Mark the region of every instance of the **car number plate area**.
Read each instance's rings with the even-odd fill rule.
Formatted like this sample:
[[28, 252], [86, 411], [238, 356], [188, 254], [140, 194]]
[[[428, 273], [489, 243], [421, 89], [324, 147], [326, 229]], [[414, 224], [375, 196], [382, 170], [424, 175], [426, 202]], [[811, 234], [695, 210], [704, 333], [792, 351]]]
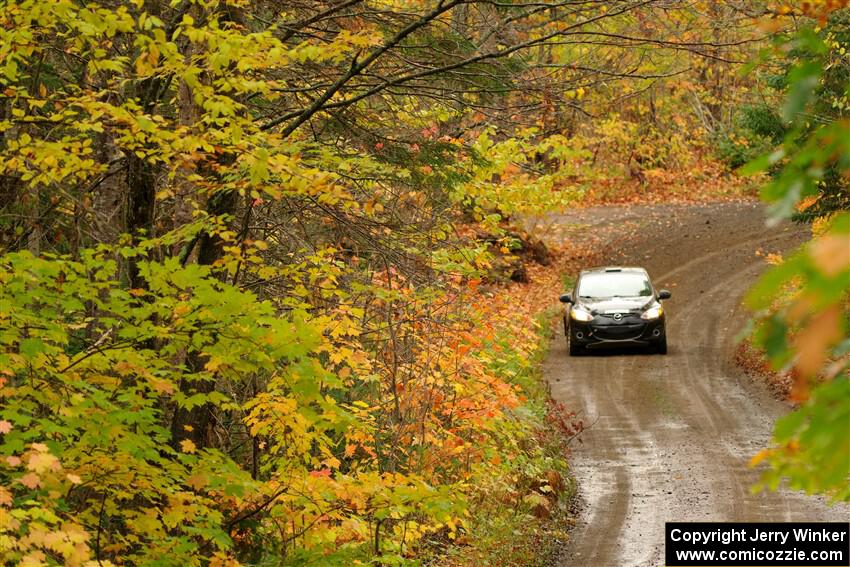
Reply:
[[623, 325], [617, 325], [595, 326], [593, 329], [593, 333], [597, 338], [601, 339], [622, 340], [638, 338], [642, 333], [644, 328], [644, 324], [634, 325], [625, 324]]

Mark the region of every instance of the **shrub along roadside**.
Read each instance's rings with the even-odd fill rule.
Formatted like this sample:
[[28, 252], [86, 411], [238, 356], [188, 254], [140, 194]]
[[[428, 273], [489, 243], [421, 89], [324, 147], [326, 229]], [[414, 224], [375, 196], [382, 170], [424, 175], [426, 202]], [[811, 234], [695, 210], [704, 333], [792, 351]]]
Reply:
[[[79, 262], [63, 257], [37, 258], [26, 252], [4, 255], [0, 261], [0, 398], [0, 556], [9, 561], [77, 565], [116, 558], [130, 564], [201, 564], [203, 556], [223, 563], [341, 565], [363, 563], [418, 564], [430, 556], [438, 563], [478, 564], [480, 556], [519, 565], [501, 546], [538, 551], [547, 517], [559, 520], [566, 490], [565, 444], [572, 430], [568, 417], [546, 410], [546, 391], [539, 379], [539, 363], [545, 351], [545, 313], [558, 279], [554, 271], [531, 268], [534, 284], [499, 287], [486, 291], [469, 286], [449, 339], [438, 350], [422, 351], [420, 357], [440, 355], [437, 365], [411, 360], [411, 379], [393, 390], [406, 419], [382, 425], [389, 406], [340, 368], [331, 374], [326, 359], [344, 352], [351, 367], [367, 355], [343, 350], [340, 320], [293, 309], [284, 318], [273, 304], [212, 277], [208, 268], [150, 261], [138, 262], [146, 287], [125, 289], [118, 283], [111, 249], [87, 252]], [[177, 442], [173, 431], [174, 415], [204, 403], [236, 444], [203, 449], [190, 438]], [[177, 386], [184, 381], [222, 384], [221, 390], [184, 396]], [[263, 391], [244, 397], [248, 379], [266, 377]], [[250, 467], [250, 441], [256, 441], [257, 469]]]
[[444, 549], [445, 555], [432, 563], [444, 565], [549, 565], [566, 536], [566, 530], [573, 522], [571, 507], [576, 488], [569, 474], [567, 457], [570, 440], [581, 431], [581, 423], [561, 405], [553, 402], [541, 375], [541, 364], [547, 353], [552, 335], [551, 321], [554, 311], [546, 310], [535, 315], [532, 320], [536, 341], [527, 344], [530, 350], [513, 348], [516, 329], [506, 329], [494, 338], [502, 355], [490, 365], [494, 373], [519, 386], [525, 397], [524, 402], [496, 421], [484, 449], [487, 458], [474, 467], [470, 480], [470, 513], [464, 534], [457, 539], [458, 545]]

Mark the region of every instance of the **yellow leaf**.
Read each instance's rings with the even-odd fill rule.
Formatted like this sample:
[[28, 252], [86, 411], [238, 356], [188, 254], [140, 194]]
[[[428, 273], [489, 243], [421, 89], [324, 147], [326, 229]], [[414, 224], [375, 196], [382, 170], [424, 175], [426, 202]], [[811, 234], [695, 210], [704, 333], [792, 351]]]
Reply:
[[180, 442], [181, 450], [185, 453], [195, 453], [197, 449], [195, 444], [191, 440], [185, 439]]
[[49, 453], [33, 453], [29, 458], [27, 465], [29, 470], [41, 473], [51, 470], [58, 470], [60, 466], [57, 458]]

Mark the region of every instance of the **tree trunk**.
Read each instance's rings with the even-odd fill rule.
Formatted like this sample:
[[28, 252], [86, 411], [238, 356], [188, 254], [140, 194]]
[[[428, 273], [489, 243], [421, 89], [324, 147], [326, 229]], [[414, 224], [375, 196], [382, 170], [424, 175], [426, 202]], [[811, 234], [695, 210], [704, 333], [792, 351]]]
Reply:
[[[153, 236], [156, 186], [155, 177], [152, 166], [134, 154], [127, 153], [127, 185], [128, 189], [125, 222], [125, 230], [136, 240], [144, 236], [149, 237]], [[129, 283], [132, 288], [145, 288], [146, 284], [139, 275], [137, 258], [130, 258], [128, 268]]]
[[[179, 446], [180, 441], [190, 439], [198, 449], [210, 446], [212, 439], [212, 433], [214, 414], [214, 406], [207, 403], [187, 409], [177, 406], [172, 421], [172, 442], [175, 448]], [[198, 250], [197, 263], [201, 265], [212, 265], [223, 256], [225, 242], [216, 234], [202, 234], [197, 242]], [[239, 193], [232, 191], [215, 194], [209, 201], [207, 211], [212, 217], [235, 213]], [[214, 391], [216, 385], [214, 380], [191, 382], [184, 380], [180, 383], [180, 391], [187, 395], [208, 394]], [[188, 355], [186, 363], [192, 373], [202, 371], [206, 363], [206, 357], [195, 352]], [[224, 156], [223, 160], [232, 160], [232, 156]]]

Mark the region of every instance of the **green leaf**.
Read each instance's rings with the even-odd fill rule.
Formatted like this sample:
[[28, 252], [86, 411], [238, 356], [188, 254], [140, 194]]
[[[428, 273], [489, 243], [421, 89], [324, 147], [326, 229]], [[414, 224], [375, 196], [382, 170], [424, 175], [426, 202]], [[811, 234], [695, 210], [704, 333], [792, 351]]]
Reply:
[[818, 61], [809, 61], [795, 67], [789, 74], [788, 78], [790, 86], [783, 109], [782, 114], [783, 118], [788, 122], [792, 122], [796, 120], [809, 102], [815, 89], [819, 83], [822, 71], [822, 64]]

